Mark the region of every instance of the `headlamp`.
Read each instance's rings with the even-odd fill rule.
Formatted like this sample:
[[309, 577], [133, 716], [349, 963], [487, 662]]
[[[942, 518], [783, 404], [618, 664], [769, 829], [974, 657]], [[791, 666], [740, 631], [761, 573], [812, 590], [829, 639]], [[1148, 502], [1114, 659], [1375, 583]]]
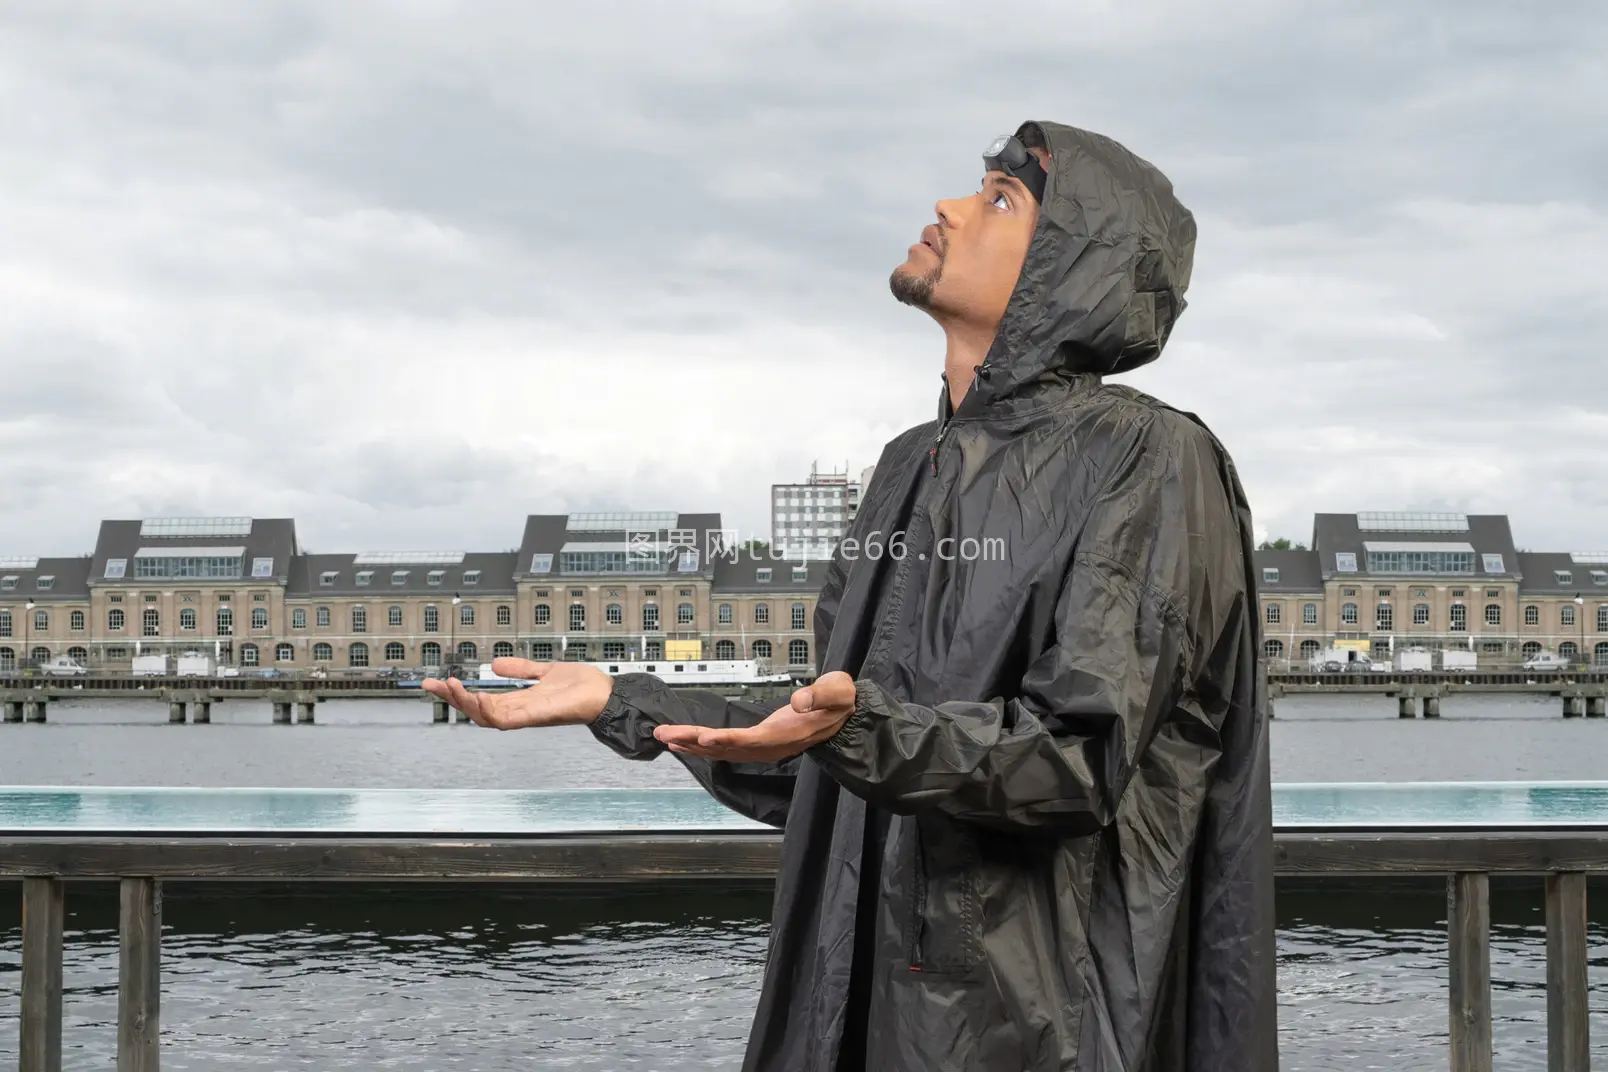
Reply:
[[1019, 138], [1011, 135], [1001, 135], [993, 141], [983, 154], [985, 171], [1002, 171], [1020, 180], [1034, 196], [1035, 200], [1042, 204], [1048, 176], [1036, 157], [1029, 151]]

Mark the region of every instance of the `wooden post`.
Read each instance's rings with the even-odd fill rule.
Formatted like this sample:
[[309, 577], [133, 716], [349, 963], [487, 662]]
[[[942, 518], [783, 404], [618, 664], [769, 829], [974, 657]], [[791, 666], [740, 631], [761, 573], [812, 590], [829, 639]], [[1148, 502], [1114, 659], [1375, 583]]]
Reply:
[[49, 877], [28, 877], [23, 879], [20, 1072], [61, 1072], [62, 1060], [64, 884], [61, 879]]
[[1464, 872], [1451, 875], [1448, 882], [1449, 952], [1450, 1064], [1451, 1072], [1492, 1072], [1492, 1024], [1489, 939], [1490, 919], [1488, 874], [1478, 872]]
[[117, 1072], [159, 1072], [161, 887], [154, 878], [126, 878], [121, 879], [120, 906], [119, 1020], [118, 1028]]
[[1587, 990], [1587, 881], [1584, 872], [1560, 872], [1547, 875], [1546, 883], [1548, 1072], [1590, 1072]]

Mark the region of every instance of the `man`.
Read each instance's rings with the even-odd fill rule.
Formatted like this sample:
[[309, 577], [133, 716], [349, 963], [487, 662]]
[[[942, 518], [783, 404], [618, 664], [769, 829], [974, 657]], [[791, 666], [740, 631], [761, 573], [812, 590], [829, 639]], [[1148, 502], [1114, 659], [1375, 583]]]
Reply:
[[[1174, 1072], [1260, 1072], [1277, 1068], [1270, 787], [1248, 507], [1230, 459], [1202, 424], [1139, 393], [1101, 380], [1156, 359], [1183, 307], [1195, 240], [1194, 222], [1159, 171], [1107, 138], [1057, 124], [1031, 123], [989, 148], [980, 192], [944, 203], [890, 283], [899, 300], [928, 312], [946, 334], [945, 382], [937, 419], [892, 440], [823, 585], [814, 622], [822, 676], [775, 713], [707, 693], [670, 690], [650, 675], [609, 677], [580, 665], [498, 661], [497, 673], [541, 677], [540, 685], [509, 695], [470, 694], [456, 681], [428, 685], [484, 726], [582, 723], [622, 755], [643, 760], [671, 750], [720, 801], [786, 830], [767, 969], [744, 1068], [748, 1072]], [[903, 555], [855, 555], [855, 546], [895, 539]]]

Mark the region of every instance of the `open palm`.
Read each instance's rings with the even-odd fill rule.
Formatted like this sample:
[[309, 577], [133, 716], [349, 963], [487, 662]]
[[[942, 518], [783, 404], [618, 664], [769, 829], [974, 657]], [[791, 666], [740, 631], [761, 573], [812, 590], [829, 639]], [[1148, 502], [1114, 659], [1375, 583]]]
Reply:
[[491, 665], [493, 673], [503, 678], [535, 680], [537, 684], [507, 692], [473, 692], [457, 679], [426, 679], [421, 687], [465, 713], [476, 725], [503, 730], [542, 726], [589, 724], [598, 717], [612, 692], [613, 680], [609, 675], [587, 664], [572, 662], [542, 663], [511, 657], [496, 658]]

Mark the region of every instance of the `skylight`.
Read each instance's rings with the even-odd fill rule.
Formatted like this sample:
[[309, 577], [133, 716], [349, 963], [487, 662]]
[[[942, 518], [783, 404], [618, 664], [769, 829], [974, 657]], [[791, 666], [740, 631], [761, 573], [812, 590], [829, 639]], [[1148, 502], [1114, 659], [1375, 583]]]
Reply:
[[103, 577], [107, 579], [124, 579], [126, 572], [127, 560], [123, 558], [107, 559]]
[[371, 552], [357, 555], [354, 559], [354, 565], [452, 565], [461, 564], [466, 554], [462, 551], [404, 551], [402, 552]]
[[39, 560], [37, 556], [9, 556], [0, 558], [0, 568], [31, 570], [37, 568]]
[[1592, 551], [1579, 551], [1570, 553], [1571, 561], [1577, 564], [1608, 564], [1608, 552]]
[[1359, 512], [1356, 516], [1359, 530], [1366, 532], [1468, 532], [1469, 528], [1467, 515], [1453, 513], [1400, 512]]
[[1357, 572], [1357, 558], [1355, 553], [1349, 552], [1337, 552], [1335, 556], [1336, 563], [1335, 567], [1337, 572]]
[[675, 528], [680, 516], [674, 512], [600, 512], [596, 513], [573, 513], [567, 516], [566, 530], [572, 532], [653, 530]]
[[1500, 574], [1505, 572], [1503, 555], [1499, 554], [1486, 553], [1481, 555], [1485, 572], [1495, 574]]
[[141, 522], [140, 537], [165, 537], [169, 538], [192, 537], [242, 537], [250, 535], [253, 520], [249, 517], [170, 517], [145, 519]]
[[546, 574], [551, 572], [554, 555], [548, 553], [534, 554], [532, 558], [531, 569], [531, 573]]
[[251, 576], [255, 578], [266, 578], [273, 575], [274, 557], [254, 557], [252, 563]]

